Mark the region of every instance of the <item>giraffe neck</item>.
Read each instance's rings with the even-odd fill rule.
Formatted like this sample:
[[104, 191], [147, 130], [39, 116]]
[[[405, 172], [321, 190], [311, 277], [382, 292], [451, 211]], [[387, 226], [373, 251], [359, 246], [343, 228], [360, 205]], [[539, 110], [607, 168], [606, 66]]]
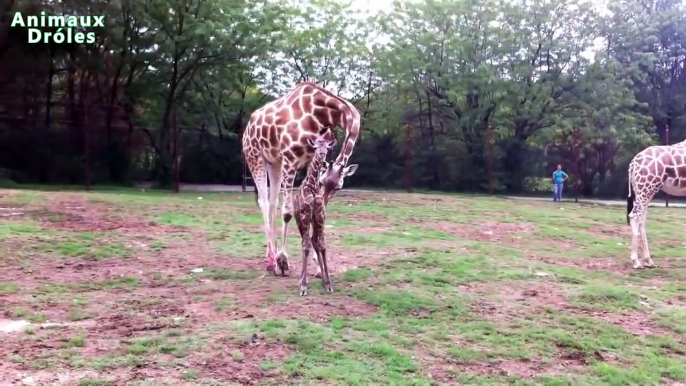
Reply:
[[[337, 109], [341, 114], [339, 119], [334, 119], [329, 113], [328, 120], [321, 120], [320, 124], [327, 126], [341, 125], [345, 130], [346, 134], [340, 151], [334, 162], [339, 168], [347, 165], [348, 161], [352, 154], [359, 135], [361, 123], [361, 117], [359, 111], [349, 101], [312, 82], [304, 82], [295, 87], [300, 91], [301, 96], [307, 94], [307, 88], [313, 88], [314, 94], [319, 93], [324, 96], [325, 100], [324, 106]], [[314, 113], [314, 104], [310, 104], [311, 109], [310, 113]]]
[[306, 176], [301, 185], [304, 194], [309, 195], [316, 196], [318, 192], [319, 178], [319, 171], [324, 160], [327, 154], [320, 154], [316, 152], [311, 161], [308, 167]]
[[351, 109], [350, 116], [346, 115], [347, 126], [346, 129], [346, 135], [339, 153], [333, 164], [336, 165], [340, 165], [340, 167], [346, 166], [353, 152], [360, 130], [360, 124], [359, 113], [355, 110], [354, 114]]

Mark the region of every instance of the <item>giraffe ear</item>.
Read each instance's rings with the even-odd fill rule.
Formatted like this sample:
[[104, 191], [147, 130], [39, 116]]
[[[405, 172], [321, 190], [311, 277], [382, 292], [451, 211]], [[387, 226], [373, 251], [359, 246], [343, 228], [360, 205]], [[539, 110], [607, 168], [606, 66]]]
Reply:
[[346, 177], [353, 175], [356, 171], [358, 167], [358, 164], [353, 164], [345, 167], [342, 174], [345, 178]]
[[328, 148], [330, 149], [336, 146], [337, 142], [337, 141], [334, 137], [329, 143]]
[[314, 148], [316, 143], [316, 139], [313, 137], [308, 137], [306, 141], [309, 146]]

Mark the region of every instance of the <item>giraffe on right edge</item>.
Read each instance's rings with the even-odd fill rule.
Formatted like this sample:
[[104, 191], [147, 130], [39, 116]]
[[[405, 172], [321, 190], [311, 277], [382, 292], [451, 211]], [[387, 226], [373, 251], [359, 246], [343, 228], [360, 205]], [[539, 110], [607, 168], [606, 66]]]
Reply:
[[[630, 258], [635, 269], [656, 267], [651, 258], [648, 246], [646, 231], [646, 226], [648, 205], [657, 192], [661, 190], [670, 195], [677, 196], [686, 196], [686, 140], [669, 146], [651, 146], [636, 154], [629, 165], [628, 176], [629, 194], [627, 198], [627, 222], [631, 227], [632, 234]], [[646, 265], [642, 265], [638, 257], [639, 236], [643, 247], [643, 257]]]

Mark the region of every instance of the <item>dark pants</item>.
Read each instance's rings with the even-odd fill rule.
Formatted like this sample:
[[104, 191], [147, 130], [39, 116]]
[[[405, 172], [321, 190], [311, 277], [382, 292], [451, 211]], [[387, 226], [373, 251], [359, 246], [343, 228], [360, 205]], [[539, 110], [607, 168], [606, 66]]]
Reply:
[[554, 183], [554, 201], [561, 201], [564, 183]]

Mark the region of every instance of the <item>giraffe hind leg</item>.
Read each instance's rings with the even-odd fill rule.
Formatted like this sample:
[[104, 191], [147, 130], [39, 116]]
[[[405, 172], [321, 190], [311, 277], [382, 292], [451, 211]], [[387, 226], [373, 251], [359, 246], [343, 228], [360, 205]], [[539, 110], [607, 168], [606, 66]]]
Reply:
[[291, 268], [288, 261], [287, 242], [289, 223], [293, 217], [293, 203], [292, 192], [296, 171], [297, 170], [291, 169], [283, 167], [281, 176], [282, 207], [281, 212], [283, 221], [282, 226], [282, 234], [281, 247], [277, 255], [277, 262], [283, 274]]
[[270, 236], [272, 227], [269, 216], [269, 203], [268, 178], [266, 170], [266, 162], [262, 157], [253, 153], [248, 155], [247, 160], [255, 185], [258, 204], [263, 217], [265, 236], [267, 243], [266, 259], [267, 261], [267, 271], [275, 271], [275, 244], [272, 244]]
[[[270, 227], [269, 241], [276, 252], [277, 248], [276, 230], [276, 218], [279, 195], [279, 191], [281, 184], [281, 165], [266, 164], [270, 187], [269, 188], [268, 212]], [[268, 264], [271, 266], [278, 266], [282, 274], [285, 276], [284, 261], [281, 256], [275, 256], [273, 261]], [[276, 267], [272, 270], [276, 276], [277, 273]], [[285, 265], [287, 268], [287, 261]]]
[[642, 184], [633, 185], [633, 194], [635, 197], [633, 204], [633, 208], [629, 215], [632, 234], [631, 245], [631, 253], [630, 258], [634, 269], [641, 269], [643, 266], [638, 258], [638, 245], [642, 244], [644, 258], [648, 257], [648, 263], [653, 263], [649, 256], [649, 252], [647, 244], [647, 238], [645, 234], [645, 228], [647, 217], [648, 206], [655, 195], [662, 187], [660, 180], [653, 179]]
[[638, 207], [634, 207], [633, 211], [629, 216], [632, 235], [631, 234], [630, 255], [630, 259], [632, 263], [632, 267], [635, 269], [639, 269], [643, 268], [641, 263], [638, 257], [638, 247], [640, 235], [640, 223], [642, 219], [642, 214], [637, 212]]
[[644, 267], [648, 268], [652, 268], [656, 267], [650, 255], [646, 231], [647, 217], [647, 210], [641, 218], [640, 229], [641, 236], [642, 240], [643, 251]]
[[632, 267], [635, 269], [639, 269], [643, 268], [641, 263], [638, 257], [638, 247], [640, 234], [639, 227], [639, 219], [634, 217], [630, 219], [632, 234], [630, 259], [632, 263]]

